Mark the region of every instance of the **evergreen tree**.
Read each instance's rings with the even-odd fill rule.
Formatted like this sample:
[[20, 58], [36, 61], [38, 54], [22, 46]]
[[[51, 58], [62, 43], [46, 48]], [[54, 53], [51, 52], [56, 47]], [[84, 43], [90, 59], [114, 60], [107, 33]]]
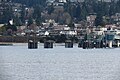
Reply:
[[84, 2], [82, 6], [80, 17], [80, 20], [85, 20], [87, 15], [89, 14], [87, 10], [86, 3]]
[[38, 5], [34, 7], [34, 9], [33, 18], [36, 20], [36, 24], [39, 26], [41, 23], [41, 14], [42, 10], [41, 6], [38, 6]]
[[81, 9], [80, 5], [77, 5], [76, 9], [75, 18], [78, 20], [80, 20]]
[[96, 28], [98, 26], [103, 26], [104, 25], [103, 20], [103, 16], [98, 14], [95, 20], [95, 24]]
[[55, 6], [52, 5], [48, 6], [48, 7], [47, 11], [48, 9], [48, 14], [50, 14], [54, 11], [54, 7]]

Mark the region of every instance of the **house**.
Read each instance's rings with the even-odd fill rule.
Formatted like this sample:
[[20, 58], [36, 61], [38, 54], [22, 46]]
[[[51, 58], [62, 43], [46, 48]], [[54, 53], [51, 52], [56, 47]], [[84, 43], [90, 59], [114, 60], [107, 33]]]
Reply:
[[101, 27], [99, 28], [95, 28], [95, 30], [93, 31], [95, 35], [104, 35], [104, 32], [107, 31], [107, 28]]

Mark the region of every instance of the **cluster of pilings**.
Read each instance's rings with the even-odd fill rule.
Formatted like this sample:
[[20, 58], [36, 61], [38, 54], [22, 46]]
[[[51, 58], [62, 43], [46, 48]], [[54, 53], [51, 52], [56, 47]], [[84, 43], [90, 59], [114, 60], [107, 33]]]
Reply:
[[70, 40], [66, 40], [65, 43], [65, 48], [73, 48], [73, 42]]
[[80, 47], [84, 49], [88, 49], [97, 48], [106, 48], [106, 44], [101, 40], [102, 41], [97, 40], [99, 41], [92, 41], [86, 40], [78, 44], [78, 47]]
[[54, 41], [52, 40], [47, 40], [49, 41], [45, 41], [44, 44], [44, 48], [53, 48], [53, 45]]
[[[30, 39], [32, 40], [28, 40], [28, 49], [37, 49], [38, 47], [38, 42], [34, 40]], [[53, 48], [54, 41], [52, 40], [48, 40], [44, 41], [44, 48]], [[69, 40], [66, 40], [65, 43], [65, 48], [73, 48], [73, 41]]]
[[28, 49], [37, 49], [38, 47], [38, 42], [34, 40], [28, 40]]
[[[36, 41], [33, 39], [34, 40], [30, 39], [32, 40], [28, 40], [28, 49], [37, 49], [38, 47], [38, 41]], [[44, 48], [53, 48], [53, 45], [54, 41], [52, 40], [47, 40], [49, 41], [44, 41]]]
[[[86, 41], [80, 41], [78, 44], [78, 48], [88, 49], [99, 48], [103, 48], [110, 47], [111, 49], [110, 45], [111, 47], [111, 44], [108, 44], [101, 40], [92, 41], [88, 40], [84, 40]], [[37, 49], [38, 47], [38, 41], [32, 40], [33, 39], [29, 40], [28, 41], [28, 49]], [[54, 45], [53, 45], [55, 41], [51, 40], [48, 40], [44, 41], [44, 48], [53, 48]], [[65, 48], [73, 48], [73, 44], [74, 44], [72, 40], [66, 40], [65, 43]]]

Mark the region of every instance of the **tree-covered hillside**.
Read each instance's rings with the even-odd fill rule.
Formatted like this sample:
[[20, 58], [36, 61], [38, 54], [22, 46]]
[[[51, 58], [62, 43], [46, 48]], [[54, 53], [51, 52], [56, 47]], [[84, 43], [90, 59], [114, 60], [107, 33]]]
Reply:
[[[46, 3], [46, 0], [12, 0], [12, 4], [19, 3], [23, 6], [15, 6], [7, 4], [6, 6], [3, 2], [3, 4], [0, 4], [5, 10], [2, 11], [0, 15], [0, 23], [6, 23], [9, 19], [13, 18], [14, 19], [16, 24], [19, 25], [22, 23], [25, 23], [26, 18], [27, 19], [32, 20], [32, 19], [36, 20], [37, 24], [39, 24], [47, 19], [54, 19], [56, 23], [57, 22], [63, 24], [68, 24], [72, 22], [77, 22], [81, 21], [86, 20], [86, 16], [87, 16], [92, 13], [96, 13], [97, 17], [95, 23], [96, 21], [96, 26], [99, 25], [103, 25], [103, 16], [110, 17], [113, 15], [117, 14], [115, 13], [120, 13], [120, 0], [116, 1], [115, 0], [111, 0], [111, 2], [104, 2], [104, 0], [99, 1], [95, 0], [86, 0], [83, 2], [70, 2], [70, 0], [67, 0], [67, 3], [63, 3], [65, 4], [61, 6], [64, 8], [60, 8], [62, 7], [56, 4], [59, 4], [58, 0], [55, 1], [57, 2], [51, 3]], [[18, 9], [18, 12], [17, 12], [13, 9], [17, 7], [19, 10], [20, 8], [20, 12]], [[104, 20], [108, 23], [111, 21], [109, 20]], [[26, 7], [30, 9], [26, 10]], [[19, 12], [19, 16], [18, 14]]]

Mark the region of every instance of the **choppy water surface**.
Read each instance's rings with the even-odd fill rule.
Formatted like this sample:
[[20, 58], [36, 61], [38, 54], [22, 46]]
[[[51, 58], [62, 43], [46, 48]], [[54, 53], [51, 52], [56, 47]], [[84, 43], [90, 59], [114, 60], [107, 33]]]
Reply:
[[120, 80], [120, 50], [119, 48], [113, 49], [89, 49], [85, 50], [78, 48], [75, 44], [74, 48], [70, 49], [67, 49], [63, 46], [59, 46], [55, 45], [53, 49], [44, 49], [42, 44], [41, 43], [39, 48], [35, 50], [31, 50], [27, 49], [27, 44], [16, 44], [13, 46], [0, 46], [0, 80]]

